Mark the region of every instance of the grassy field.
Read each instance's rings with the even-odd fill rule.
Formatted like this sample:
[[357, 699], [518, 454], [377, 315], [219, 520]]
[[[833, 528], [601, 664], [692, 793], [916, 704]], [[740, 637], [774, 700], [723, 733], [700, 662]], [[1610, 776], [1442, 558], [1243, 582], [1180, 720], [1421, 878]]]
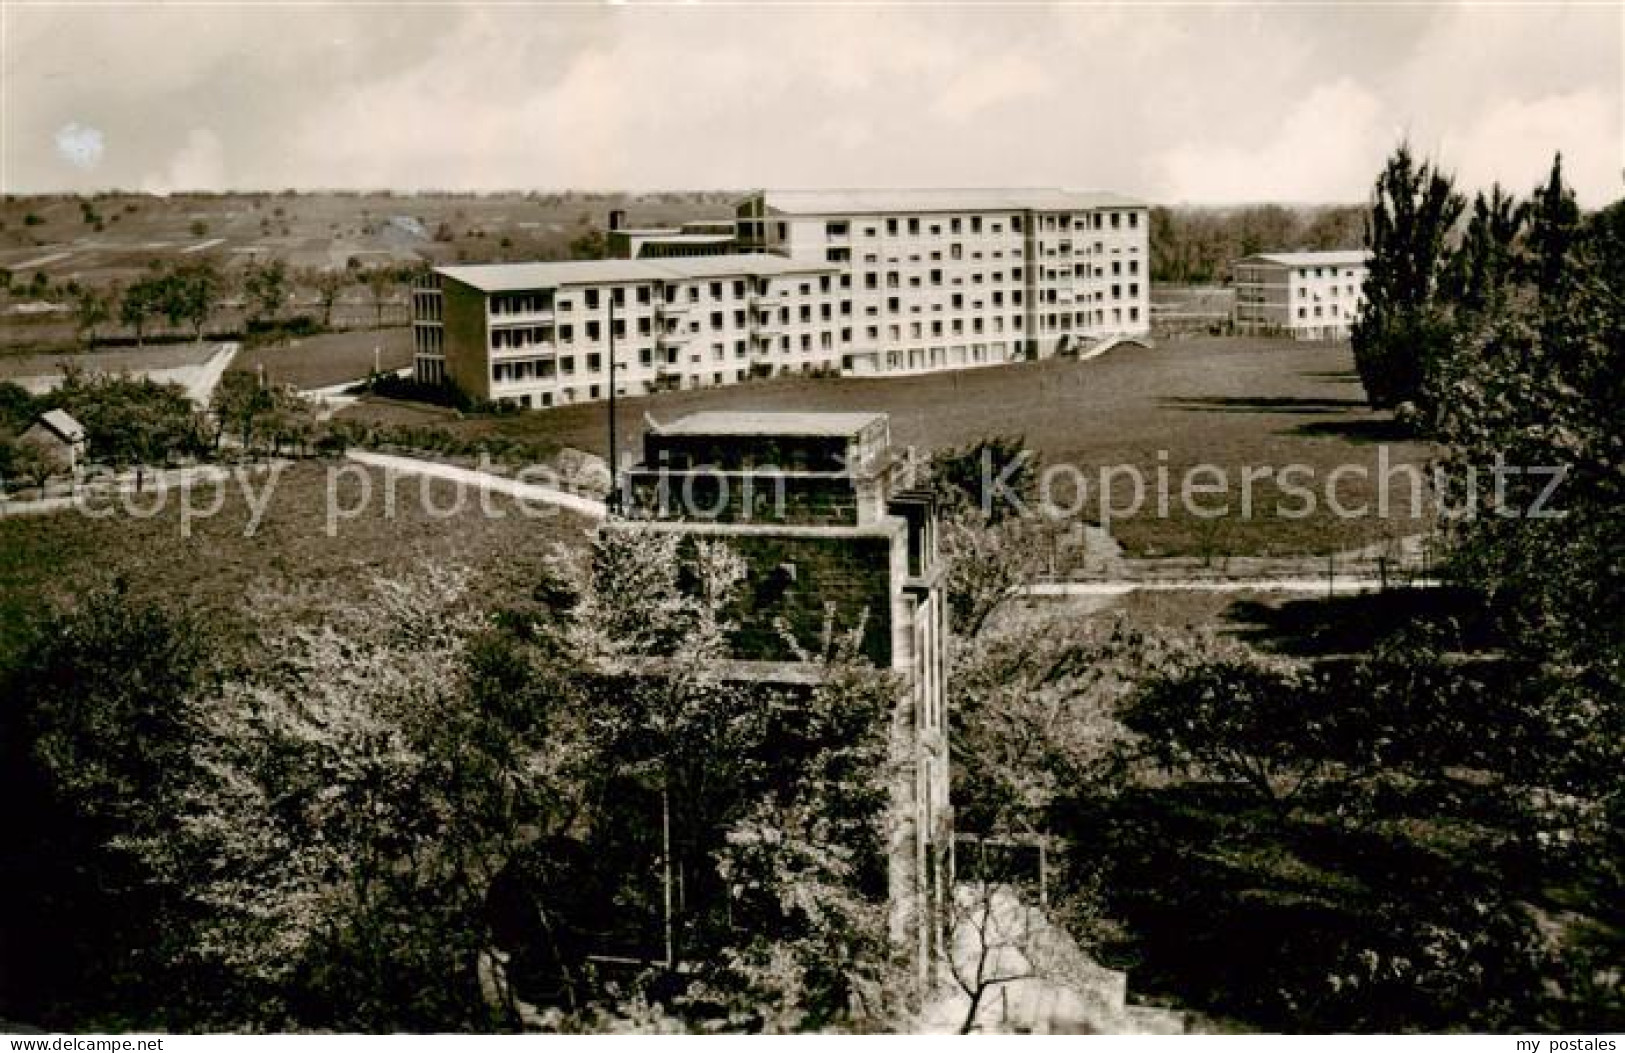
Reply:
[[[1092, 512], [1102, 466], [1134, 466], [1144, 475], [1145, 503], [1138, 514], [1115, 520], [1111, 530], [1130, 555], [1167, 555], [1318, 554], [1380, 543], [1427, 529], [1428, 518], [1409, 518], [1408, 484], [1402, 476], [1389, 479], [1389, 492], [1402, 516], [1376, 517], [1378, 450], [1394, 465], [1424, 463], [1428, 447], [1399, 440], [1390, 419], [1367, 409], [1348, 346], [1230, 338], [1168, 342], [1152, 350], [1124, 348], [1087, 363], [1059, 360], [891, 379], [781, 379], [620, 400], [619, 430], [622, 450], [638, 450], [646, 414], [663, 421], [704, 409], [793, 410], [871, 410], [889, 413], [894, 444], [929, 449], [959, 446], [993, 434], [1019, 434], [1051, 464], [1073, 465], [1089, 486]], [[505, 417], [470, 418], [444, 425], [458, 434], [545, 438], [601, 454], [607, 453], [607, 408], [598, 403]], [[1305, 466], [1287, 481], [1314, 489], [1315, 510], [1297, 519], [1276, 516], [1277, 509], [1295, 513], [1303, 503], [1270, 475], [1252, 483], [1250, 515], [1241, 515], [1241, 468], [1278, 470], [1296, 464]], [[1229, 494], [1197, 497], [1188, 509], [1180, 498], [1181, 481], [1193, 466], [1209, 463], [1228, 473]], [[1327, 473], [1344, 465], [1364, 467], [1335, 480], [1336, 497], [1347, 511], [1368, 504], [1370, 514], [1345, 518], [1326, 506]], [[1113, 480], [1113, 507], [1126, 508], [1134, 494], [1125, 475]], [[1166, 518], [1156, 509], [1157, 469], [1165, 469], [1170, 497]], [[1072, 482], [1058, 476], [1054, 496], [1060, 505], [1073, 503]], [[1229, 502], [1229, 514], [1212, 518], [1197, 514]]]
[[301, 388], [324, 387], [365, 378], [375, 366], [384, 371], [395, 370], [412, 364], [411, 332], [409, 328], [396, 327], [327, 334], [295, 340], [286, 345], [245, 349], [233, 360], [232, 370], [258, 373], [262, 369], [269, 382], [290, 383]]
[[[484, 517], [472, 493], [458, 515], [436, 519], [425, 510], [418, 479], [399, 479], [390, 517], [380, 472], [347, 464], [336, 482], [337, 509], [361, 508], [362, 474], [370, 481], [372, 499], [364, 514], [338, 520], [336, 536], [326, 535], [327, 465], [308, 461], [288, 467], [277, 479], [253, 536], [244, 534], [252, 514], [240, 484], [229, 485], [219, 514], [192, 522], [191, 537], [182, 536], [178, 496], [172, 495], [157, 515], [142, 517], [123, 513], [97, 519], [75, 511], [0, 519], [0, 660], [14, 647], [30, 618], [54, 601], [68, 600], [101, 583], [121, 577], [135, 595], [167, 600], [226, 630], [243, 629], [249, 609], [267, 602], [285, 606], [291, 615], [359, 597], [374, 576], [399, 574], [429, 564], [469, 566], [480, 575], [479, 589], [494, 603], [519, 602], [528, 594], [555, 541], [580, 544], [589, 522], [564, 512], [527, 519], [510, 500], [493, 494], [491, 504], [504, 518]], [[429, 498], [439, 507], [452, 508], [454, 491], [447, 483], [430, 482]], [[266, 493], [267, 474], [251, 476], [257, 501]], [[212, 504], [213, 490], [201, 490], [193, 497], [196, 508]]]
[[212, 342], [188, 342], [135, 349], [106, 349], [74, 354], [34, 355], [0, 355], [0, 381], [19, 378], [56, 376], [65, 366], [76, 366], [90, 371], [112, 373], [170, 369], [200, 365], [214, 355], [219, 348]]
[[514, 193], [443, 195], [320, 193], [251, 193], [154, 195], [115, 193], [90, 198], [11, 196], [0, 202], [0, 263], [25, 282], [38, 269], [57, 281], [71, 276], [91, 284], [138, 275], [149, 263], [204, 253], [226, 258], [268, 253], [296, 267], [342, 267], [353, 257], [365, 264], [428, 258], [438, 262], [565, 258], [570, 240], [594, 227], [604, 228], [609, 209], [626, 208], [632, 225], [655, 225], [699, 217], [730, 216], [736, 195], [728, 193], [638, 195], [583, 193]]

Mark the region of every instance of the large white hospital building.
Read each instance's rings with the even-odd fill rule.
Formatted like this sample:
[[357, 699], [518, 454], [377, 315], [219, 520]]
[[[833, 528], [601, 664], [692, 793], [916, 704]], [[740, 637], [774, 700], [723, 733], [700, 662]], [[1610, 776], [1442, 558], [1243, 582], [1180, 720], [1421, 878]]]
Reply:
[[909, 190], [905, 191], [766, 191], [750, 195], [736, 206], [734, 253], [691, 257], [442, 267], [413, 294], [416, 375], [425, 382], [451, 381], [470, 396], [540, 408], [606, 397], [612, 336], [619, 394], [735, 383], [753, 375], [811, 372], [887, 375], [987, 365], [1081, 349], [1104, 337], [1149, 331], [1149, 221], [1146, 205], [1110, 194], [1056, 190]]

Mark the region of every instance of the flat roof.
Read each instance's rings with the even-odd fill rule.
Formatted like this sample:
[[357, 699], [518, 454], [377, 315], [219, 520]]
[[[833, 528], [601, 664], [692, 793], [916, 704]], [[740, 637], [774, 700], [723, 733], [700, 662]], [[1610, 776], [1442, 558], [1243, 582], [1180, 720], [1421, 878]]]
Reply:
[[942, 189], [898, 189], [764, 190], [759, 192], [766, 210], [772, 213], [827, 215], [877, 213], [1009, 211], [1033, 210], [1048, 211], [1083, 211], [1109, 207], [1138, 208], [1146, 207], [1144, 202], [1107, 191], [1054, 188], [946, 188]]
[[709, 256], [650, 259], [628, 259], [460, 265], [435, 268], [438, 274], [485, 292], [521, 291], [570, 285], [649, 283], [698, 278], [762, 276], [833, 271], [838, 268], [824, 263], [793, 260], [766, 252]]
[[667, 232], [641, 232], [633, 231], [633, 236], [641, 237], [646, 240], [685, 244], [716, 244], [727, 243], [736, 239], [733, 234], [704, 234], [673, 231]]
[[1287, 252], [1277, 253], [1259, 253], [1249, 256], [1238, 262], [1257, 261], [1265, 261], [1293, 267], [1356, 264], [1368, 264], [1371, 254], [1365, 250], [1327, 250], [1322, 251]]
[[856, 434], [875, 422], [886, 420], [886, 414], [874, 412], [736, 411], [700, 411], [656, 427], [654, 433], [664, 436], [793, 436], [848, 437]]

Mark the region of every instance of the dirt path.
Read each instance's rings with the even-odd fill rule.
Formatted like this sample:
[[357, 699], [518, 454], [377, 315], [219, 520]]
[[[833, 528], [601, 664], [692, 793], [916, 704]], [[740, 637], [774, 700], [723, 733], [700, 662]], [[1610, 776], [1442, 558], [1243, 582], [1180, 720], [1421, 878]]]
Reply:
[[401, 473], [428, 476], [523, 500], [556, 506], [594, 518], [603, 518], [607, 512], [604, 502], [560, 489], [521, 481], [485, 472], [413, 458], [365, 451], [349, 451], [346, 457], [359, 463]]

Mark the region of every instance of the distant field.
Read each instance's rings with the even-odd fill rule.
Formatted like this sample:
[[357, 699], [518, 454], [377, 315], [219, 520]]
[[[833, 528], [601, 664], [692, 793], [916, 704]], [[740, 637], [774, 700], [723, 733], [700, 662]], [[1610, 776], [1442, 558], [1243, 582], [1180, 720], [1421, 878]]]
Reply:
[[[485, 518], [471, 496], [461, 514], [440, 520], [425, 514], [418, 478], [399, 480], [393, 518], [386, 517], [381, 472], [349, 464], [336, 486], [341, 508], [361, 508], [359, 475], [369, 477], [374, 499], [365, 515], [339, 520], [337, 537], [325, 536], [326, 465], [306, 463], [289, 467], [277, 481], [255, 536], [243, 536], [250, 512], [239, 485], [230, 485], [220, 515], [195, 521], [191, 538], [181, 537], [178, 498], [172, 494], [160, 514], [144, 519], [123, 514], [97, 520], [76, 511], [0, 518], [0, 662], [15, 644], [28, 619], [52, 601], [72, 598], [93, 585], [121, 577], [135, 595], [165, 599], [224, 629], [243, 629], [251, 607], [272, 602], [287, 604], [292, 615], [362, 595], [373, 576], [397, 574], [429, 564], [463, 564], [479, 572], [481, 590], [493, 604], [523, 601], [556, 540], [579, 543], [588, 522], [563, 511], [543, 518], [522, 518], [511, 501], [493, 495], [492, 505], [508, 517]], [[429, 482], [431, 499], [450, 509], [455, 491], [446, 483]], [[209, 506], [214, 490], [198, 491], [194, 506]], [[251, 475], [256, 494], [263, 494], [267, 476]]]
[[0, 355], [0, 379], [56, 375], [65, 366], [75, 366], [92, 371], [114, 373], [127, 371], [138, 372], [157, 369], [171, 369], [198, 365], [208, 360], [219, 348], [213, 343], [189, 343], [158, 345], [138, 350], [134, 349], [102, 350], [76, 354], [34, 355]]
[[[991, 434], [1020, 434], [1051, 463], [1074, 465], [1093, 486], [1103, 465], [1136, 465], [1147, 477], [1147, 511], [1113, 524], [1113, 533], [1131, 555], [1317, 554], [1377, 543], [1428, 528], [1426, 519], [1339, 518], [1322, 501], [1325, 474], [1344, 464], [1361, 465], [1374, 477], [1379, 444], [1386, 444], [1390, 464], [1421, 464], [1430, 455], [1428, 446], [1397, 440], [1389, 417], [1367, 410], [1347, 346], [1231, 338], [1167, 342], [1153, 350], [1122, 349], [1085, 363], [1061, 360], [889, 379], [781, 379], [620, 400], [621, 449], [637, 451], [646, 414], [663, 421], [702, 409], [800, 410], [876, 410], [890, 414], [894, 444], [930, 449], [962, 445]], [[1279, 503], [1293, 511], [1299, 503], [1268, 477], [1253, 484], [1253, 514], [1206, 519], [1179, 508], [1179, 482], [1191, 465], [1212, 464], [1231, 472], [1231, 506], [1238, 505], [1242, 466], [1278, 469], [1296, 462], [1313, 469], [1317, 496], [1316, 514], [1292, 520], [1264, 514]], [[606, 406], [596, 403], [506, 417], [469, 419], [444, 425], [458, 434], [545, 438], [601, 454], [607, 453]], [[1347, 509], [1376, 501], [1376, 480], [1351, 476], [1338, 480], [1337, 495]], [[1173, 497], [1167, 519], [1151, 514], [1157, 468], [1166, 468]], [[1389, 489], [1397, 497], [1406, 489], [1404, 479], [1394, 479]], [[1116, 504], [1129, 500], [1126, 484]]]
[[231, 366], [235, 371], [258, 372], [262, 367], [268, 380], [274, 383], [290, 383], [301, 388], [325, 387], [365, 378], [376, 365], [383, 371], [395, 370], [412, 364], [411, 332], [407, 327], [350, 331], [299, 339], [288, 345], [242, 350]]
[[41, 270], [53, 281], [74, 277], [89, 285], [138, 276], [150, 263], [207, 256], [229, 263], [258, 254], [281, 258], [294, 267], [343, 267], [352, 257], [366, 265], [427, 259], [439, 262], [566, 258], [570, 242], [592, 228], [604, 228], [611, 208], [625, 208], [634, 224], [651, 225], [700, 217], [731, 216], [735, 194], [718, 192], [641, 195], [566, 193], [455, 195], [334, 194], [184, 194], [167, 197], [116, 193], [92, 198], [16, 196], [0, 201], [0, 264], [25, 281]]
[[[39, 310], [50, 303], [26, 291], [38, 274], [51, 286], [74, 282], [97, 289], [129, 284], [157, 267], [206, 258], [228, 275], [240, 274], [252, 259], [282, 259], [294, 273], [392, 264], [568, 259], [573, 241], [606, 227], [610, 209], [625, 209], [633, 225], [656, 225], [732, 215], [734, 193], [713, 192], [638, 195], [583, 193], [444, 195], [241, 193], [158, 196], [120, 193], [87, 198], [11, 196], [0, 201], [0, 267], [9, 270], [19, 291], [0, 297], [0, 349], [49, 350], [71, 347], [77, 338], [71, 312]], [[371, 327], [379, 322], [369, 290], [354, 284], [342, 291], [331, 318], [336, 329]], [[244, 312], [224, 305], [209, 322], [210, 333], [239, 331]], [[410, 305], [398, 291], [387, 298], [382, 324], [405, 325]], [[288, 313], [322, 314], [310, 290], [295, 283]], [[101, 335], [130, 336], [115, 325], [107, 325]], [[166, 328], [154, 322], [148, 336]]]

